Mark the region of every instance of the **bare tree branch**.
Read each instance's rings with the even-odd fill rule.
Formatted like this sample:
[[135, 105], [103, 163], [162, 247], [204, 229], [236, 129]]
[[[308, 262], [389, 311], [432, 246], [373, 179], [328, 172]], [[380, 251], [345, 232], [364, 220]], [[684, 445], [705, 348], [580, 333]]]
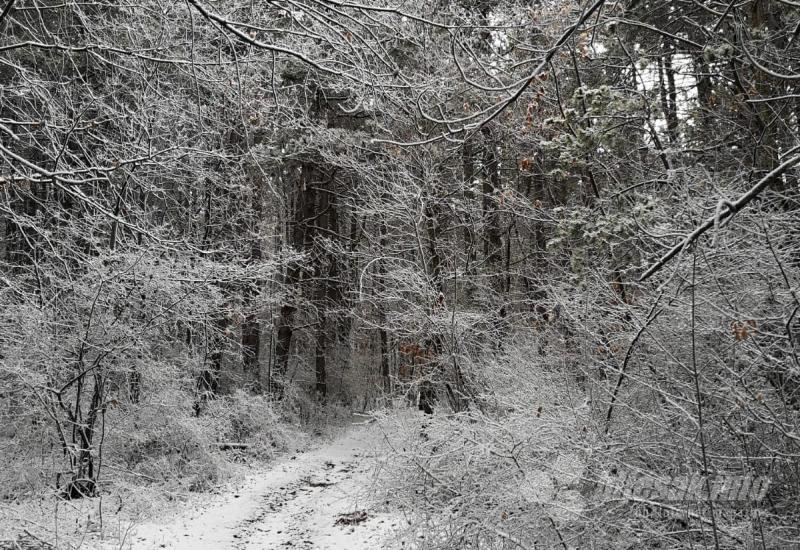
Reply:
[[[711, 217], [706, 220], [691, 233], [686, 236], [682, 241], [671, 249], [649, 268], [645, 272], [639, 279], [640, 282], [645, 281], [664, 266], [669, 261], [695, 241], [706, 232], [717, 224], [727, 220], [738, 212], [754, 199], [765, 189], [779, 178], [788, 170], [800, 162], [800, 155], [796, 155], [783, 163], [765, 176], [747, 192], [734, 202], [725, 203], [723, 210], [717, 215]], [[800, 145], [787, 152], [788, 155], [798, 150]]]

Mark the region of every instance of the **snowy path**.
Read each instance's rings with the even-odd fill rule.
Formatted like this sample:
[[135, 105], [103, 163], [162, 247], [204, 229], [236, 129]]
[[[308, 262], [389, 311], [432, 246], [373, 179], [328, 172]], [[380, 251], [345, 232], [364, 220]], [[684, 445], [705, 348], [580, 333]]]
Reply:
[[[383, 540], [389, 537], [398, 520], [398, 516], [379, 512], [370, 507], [371, 458], [381, 447], [381, 434], [374, 425], [357, 426], [338, 439], [317, 449], [280, 461], [269, 471], [250, 478], [238, 492], [213, 498], [205, 509], [187, 513], [166, 523], [154, 523], [141, 525], [131, 532], [123, 547], [146, 550], [162, 548], [192, 550], [215, 549], [257, 550], [278, 549], [377, 549], [385, 547]], [[336, 524], [342, 515], [365, 510], [368, 519], [352, 525]]]

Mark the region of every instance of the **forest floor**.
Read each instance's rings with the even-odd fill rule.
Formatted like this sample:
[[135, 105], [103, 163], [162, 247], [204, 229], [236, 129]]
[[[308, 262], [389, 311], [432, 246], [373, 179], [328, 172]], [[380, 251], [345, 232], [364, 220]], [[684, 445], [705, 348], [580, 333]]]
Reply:
[[382, 434], [376, 425], [361, 418], [338, 437], [306, 452], [283, 457], [264, 470], [252, 474], [235, 487], [216, 495], [208, 495], [202, 500], [184, 504], [173, 516], [129, 527], [113, 540], [86, 540], [81, 548], [161, 549], [238, 549], [373, 549], [385, 547], [384, 543], [403, 520], [401, 515], [389, 509], [375, 505], [371, 490], [376, 459], [384, 447]]

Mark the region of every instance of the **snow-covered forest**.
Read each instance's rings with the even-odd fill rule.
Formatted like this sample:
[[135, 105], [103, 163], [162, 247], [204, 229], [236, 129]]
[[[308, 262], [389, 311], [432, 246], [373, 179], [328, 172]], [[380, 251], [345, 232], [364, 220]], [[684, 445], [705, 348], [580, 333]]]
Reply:
[[[296, 540], [266, 537], [266, 528], [240, 530], [236, 545], [179, 535], [187, 548], [362, 548], [342, 538], [323, 546], [303, 537], [311, 521], [346, 533], [372, 529], [364, 548], [474, 549], [799, 548], [800, 534], [800, 2], [787, 0], [0, 0], [0, 548], [147, 548], [134, 530], [220, 495], [256, 473], [265, 492], [281, 463], [285, 490], [320, 491], [325, 509], [303, 522], [283, 504], [280, 520], [299, 529]], [[338, 483], [361, 495], [349, 509], [325, 492]], [[261, 526], [276, 510], [274, 503], [242, 521]]]

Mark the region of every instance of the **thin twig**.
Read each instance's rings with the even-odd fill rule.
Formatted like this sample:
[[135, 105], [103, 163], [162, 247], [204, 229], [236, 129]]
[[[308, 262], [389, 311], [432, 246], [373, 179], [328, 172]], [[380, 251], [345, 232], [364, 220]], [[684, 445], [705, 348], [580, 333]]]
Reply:
[[611, 419], [616, 401], [622, 384], [626, 374], [626, 370], [634, 348], [641, 336], [649, 326], [659, 315], [663, 310], [655, 310], [660, 300], [664, 293], [663, 289], [656, 299], [648, 314], [645, 322], [636, 334], [628, 347], [624, 361], [619, 373], [619, 376], [613, 392], [606, 416], [606, 421], [605, 434], [609, 433]]

